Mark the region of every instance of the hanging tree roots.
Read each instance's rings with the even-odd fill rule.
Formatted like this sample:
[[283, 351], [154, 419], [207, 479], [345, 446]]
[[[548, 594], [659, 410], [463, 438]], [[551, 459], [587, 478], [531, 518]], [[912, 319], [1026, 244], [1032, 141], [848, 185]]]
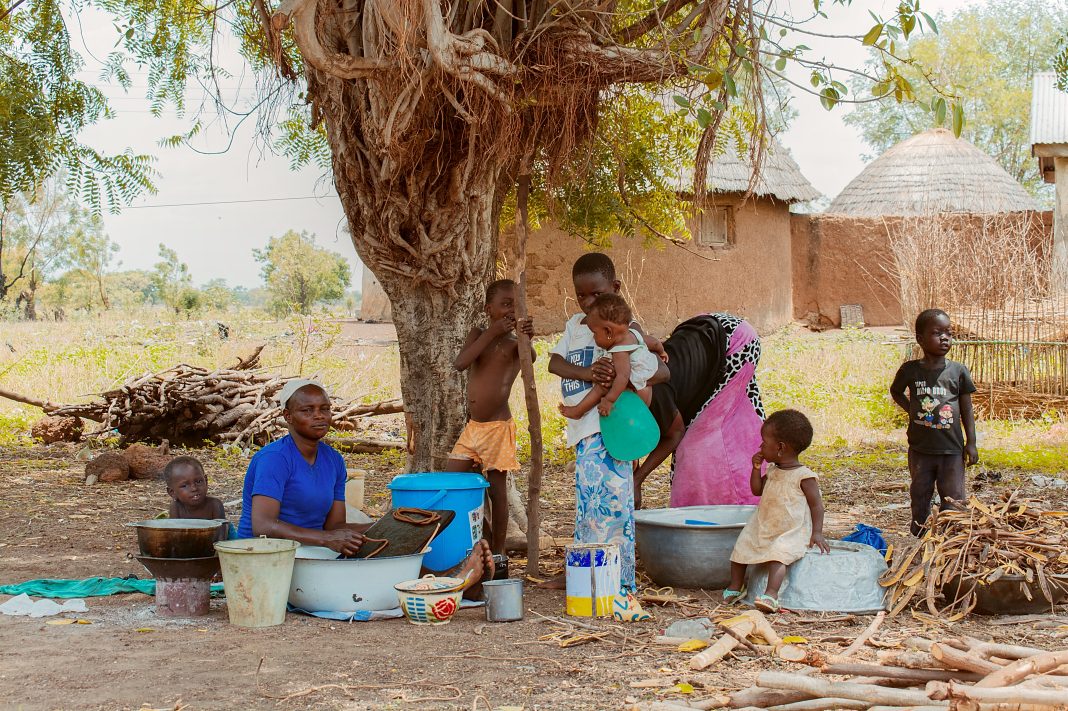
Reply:
[[[117, 431], [124, 441], [165, 440], [179, 446], [199, 446], [205, 443], [263, 444], [286, 431], [275, 396], [290, 378], [257, 371], [261, 346], [250, 357], [240, 360], [234, 367], [211, 370], [184, 364], [131, 380], [117, 388], [99, 394], [94, 401], [83, 404], [62, 405], [1, 391], [0, 396], [41, 407], [47, 415], [79, 417], [101, 424], [93, 434]], [[368, 404], [335, 400], [333, 406], [333, 426], [339, 430], [356, 430], [364, 418], [404, 411], [400, 399]], [[386, 444], [370, 443], [381, 450]]]

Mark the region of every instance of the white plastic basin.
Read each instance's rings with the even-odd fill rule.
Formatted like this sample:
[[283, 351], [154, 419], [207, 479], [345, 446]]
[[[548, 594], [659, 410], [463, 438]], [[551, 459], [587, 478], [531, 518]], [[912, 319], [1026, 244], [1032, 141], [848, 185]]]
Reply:
[[289, 604], [311, 612], [348, 612], [386, 610], [398, 607], [398, 599], [393, 585], [419, 577], [424, 553], [405, 556], [365, 559], [338, 559], [338, 553], [326, 547], [302, 546], [297, 550], [289, 596]]

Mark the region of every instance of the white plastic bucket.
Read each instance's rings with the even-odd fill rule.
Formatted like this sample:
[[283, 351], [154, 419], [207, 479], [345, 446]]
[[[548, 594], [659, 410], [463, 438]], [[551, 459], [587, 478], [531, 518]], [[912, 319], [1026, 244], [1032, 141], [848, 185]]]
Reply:
[[354, 469], [347, 469], [347, 480], [345, 489], [346, 505], [362, 511], [364, 507], [365, 493], [365, 470], [352, 468]]
[[284, 620], [293, 571], [295, 552], [300, 543], [294, 541], [262, 537], [221, 542], [214, 544], [219, 556], [225, 591], [230, 624], [245, 627], [266, 627], [280, 625]]

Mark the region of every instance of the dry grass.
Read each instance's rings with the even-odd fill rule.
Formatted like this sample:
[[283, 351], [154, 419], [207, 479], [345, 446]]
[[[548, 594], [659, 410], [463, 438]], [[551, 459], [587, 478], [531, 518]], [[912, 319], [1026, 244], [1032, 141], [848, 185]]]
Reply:
[[950, 215], [911, 218], [891, 227], [889, 233], [894, 262], [891, 271], [899, 283], [903, 314], [917, 314], [926, 308], [941, 308], [949, 314], [960, 341], [953, 357], [967, 365], [980, 389], [989, 391], [983, 404], [993, 416], [1032, 416], [1047, 409], [1063, 408], [1068, 388], [1068, 292], [1053, 287], [1052, 256], [1035, 213], [983, 217]]
[[[172, 321], [153, 311], [127, 315], [111, 314], [63, 323], [4, 323], [0, 344], [0, 388], [61, 402], [75, 402], [143, 372], [166, 368], [180, 361], [205, 366], [228, 364], [260, 343], [268, 343], [262, 357], [266, 368], [317, 374], [339, 395], [371, 401], [399, 395], [398, 354], [391, 327], [331, 322], [325, 319], [272, 321], [250, 311], [220, 316], [230, 327], [230, 339], [220, 340], [215, 318], [203, 321]], [[816, 432], [814, 453], [834, 452], [832, 459], [852, 455], [860, 465], [898, 466], [904, 447], [903, 417], [887, 396], [887, 388], [906, 351], [901, 345], [887, 345], [903, 334], [890, 330], [838, 331], [816, 334], [793, 327], [765, 337], [758, 378], [768, 412], [791, 406], [802, 410], [812, 418]], [[1064, 419], [1047, 411], [1034, 420], [996, 420], [980, 423], [980, 449], [1002, 451], [999, 462], [1011, 464], [1017, 452], [1023, 467], [1058, 472], [1056, 462], [1043, 454], [1049, 447], [1049, 429]], [[556, 409], [560, 399], [558, 379], [547, 372], [551, 339], [535, 342], [539, 356], [535, 365], [548, 463], [561, 466], [572, 458], [564, 440], [565, 421]], [[38, 409], [0, 399], [0, 444], [23, 442], [30, 423], [40, 415]], [[511, 401], [518, 425], [521, 462], [530, 455], [522, 390], [514, 388]], [[383, 422], [397, 434], [404, 431], [398, 415]], [[400, 457], [389, 464], [401, 467]]]

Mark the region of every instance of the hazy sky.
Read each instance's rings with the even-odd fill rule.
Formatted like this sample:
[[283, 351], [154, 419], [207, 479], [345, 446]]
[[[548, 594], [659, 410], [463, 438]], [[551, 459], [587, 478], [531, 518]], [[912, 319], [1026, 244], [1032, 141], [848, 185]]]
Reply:
[[[116, 118], [88, 129], [83, 139], [101, 151], [116, 152], [126, 149], [157, 155], [158, 194], [143, 197], [117, 215], [104, 217], [109, 236], [121, 246], [120, 257], [124, 269], [149, 268], [156, 262], [159, 242], [167, 243], [187, 263], [197, 283], [223, 277], [232, 285], [257, 286], [260, 282], [259, 267], [252, 257], [252, 249], [264, 246], [268, 238], [292, 228], [316, 233], [319, 243], [347, 257], [353, 267], [353, 284], [359, 288], [361, 269], [330, 177], [315, 167], [292, 172], [285, 158], [263, 151], [256, 141], [254, 120], [249, 120], [230, 136], [218, 128], [207, 130], [193, 142], [196, 149], [216, 155], [205, 155], [188, 147], [162, 148], [156, 142], [162, 137], [185, 132], [191, 121], [169, 113], [159, 119], [151, 115], [143, 98], [145, 78], [134, 74], [134, 86], [128, 94], [116, 85], [99, 84], [118, 113]], [[833, 198], [863, 167], [861, 155], [870, 151], [856, 132], [841, 121], [849, 106], [843, 105], [828, 113], [815, 97], [795, 90], [792, 104], [799, 114], [780, 141], [790, 149], [806, 177], [824, 194]], [[898, 2], [854, 0], [853, 5], [845, 8], [827, 3], [828, 19], [809, 22], [807, 29], [825, 34], [864, 34], [872, 23], [868, 10], [887, 16]], [[859, 67], [866, 55], [858, 42], [798, 36], [796, 40], [814, 48], [811, 57], [823, 57], [840, 66]], [[117, 31], [104, 15], [85, 14], [81, 22], [85, 45], [94, 56], [104, 59], [116, 43]], [[232, 59], [227, 67], [236, 76], [222, 84], [235, 106], [248, 105], [256, 95], [251, 77], [241, 78], [241, 64]], [[925, 0], [923, 9], [931, 15], [973, 4], [965, 0]], [[794, 0], [778, 4], [806, 17], [811, 11], [811, 0]], [[84, 77], [95, 83], [101, 65], [88, 55]], [[800, 84], [808, 85], [807, 72], [791, 65], [789, 76]], [[231, 48], [223, 48], [224, 56], [236, 57]], [[82, 45], [75, 25], [75, 47]], [[190, 99], [199, 100], [200, 94], [191, 90]], [[208, 204], [252, 200], [265, 201]]]

